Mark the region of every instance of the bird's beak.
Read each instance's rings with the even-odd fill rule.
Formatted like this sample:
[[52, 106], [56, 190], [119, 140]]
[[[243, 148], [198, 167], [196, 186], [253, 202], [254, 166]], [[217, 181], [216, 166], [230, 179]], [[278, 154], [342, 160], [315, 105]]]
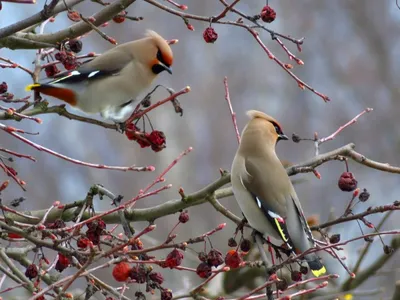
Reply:
[[281, 134], [277, 137], [279, 137], [279, 140], [288, 140], [289, 139], [285, 134]]
[[165, 70], [170, 74], [172, 74], [172, 68], [167, 66], [164, 64], [160, 62], [158, 64], [164, 68], [164, 70]]

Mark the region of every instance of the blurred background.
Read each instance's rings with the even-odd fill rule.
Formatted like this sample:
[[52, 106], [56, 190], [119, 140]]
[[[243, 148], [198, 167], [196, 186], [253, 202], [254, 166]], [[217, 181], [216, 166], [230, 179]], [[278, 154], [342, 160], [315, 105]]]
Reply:
[[[156, 81], [177, 90], [189, 85], [193, 90], [179, 99], [184, 110], [183, 118], [176, 114], [169, 103], [148, 114], [155, 128], [164, 131], [167, 137], [167, 148], [158, 153], [142, 148], [117, 132], [53, 115], [41, 115], [42, 126], [30, 121], [4, 123], [34, 132], [39, 131], [41, 135], [28, 137], [35, 142], [76, 159], [110, 165], [155, 165], [156, 172], [141, 173], [100, 170], [75, 165], [35, 150], [4, 133], [0, 133], [1, 146], [36, 157], [37, 163], [17, 158], [13, 166], [27, 183], [27, 192], [23, 192], [14, 182], [1, 196], [6, 203], [20, 196], [27, 198], [20, 209], [29, 210], [47, 208], [55, 199], [67, 203], [84, 198], [90, 186], [98, 182], [125, 199], [130, 199], [149, 183], [182, 151], [191, 146], [195, 149], [169, 172], [165, 179], [174, 187], [157, 196], [141, 200], [136, 207], [149, 207], [178, 197], [179, 186], [188, 194], [198, 190], [219, 177], [219, 168], [229, 170], [237, 147], [237, 143], [224, 93], [223, 77], [228, 76], [232, 104], [241, 131], [247, 120], [245, 112], [250, 109], [262, 110], [280, 120], [286, 135], [296, 132], [300, 137], [311, 138], [316, 130], [320, 137], [327, 136], [367, 107], [372, 107], [374, 111], [361, 117], [358, 122], [345, 130], [334, 140], [321, 146], [321, 152], [329, 151], [351, 142], [356, 143], [356, 150], [377, 161], [400, 165], [400, 90], [399, 86], [400, 12], [394, 0], [374, 1], [339, 0], [335, 1], [306, 0], [300, 1], [283, 1], [271, 0], [269, 4], [277, 13], [277, 19], [266, 27], [297, 38], [306, 37], [300, 54], [290, 42], [283, 42], [296, 55], [305, 62], [305, 66], [295, 66], [294, 73], [317, 90], [329, 96], [332, 102], [327, 103], [307, 90], [303, 91], [277, 64], [271, 61], [249, 33], [242, 28], [217, 24], [213, 25], [219, 36], [215, 44], [205, 44], [202, 34], [208, 23], [190, 20], [196, 31], [189, 31], [181, 19], [142, 1], [137, 1], [128, 8], [128, 15], [145, 17], [141, 22], [126, 21], [120, 25], [112, 22], [102, 30], [122, 43], [142, 37], [146, 29], [153, 29], [167, 39], [179, 39], [179, 43], [172, 46], [175, 58], [172, 76], [164, 72]], [[319, 215], [321, 222], [326, 221], [332, 208], [341, 215], [352, 194], [341, 192], [337, 186], [337, 180], [346, 167], [342, 162], [329, 162], [318, 168], [321, 180], [310, 174], [297, 176], [308, 180], [295, 186], [306, 215]], [[369, 206], [384, 204], [399, 200], [399, 175], [380, 172], [350, 161], [350, 170], [354, 173], [360, 188], [367, 188], [371, 195], [369, 202], [357, 206], [355, 211], [363, 211]], [[207, 204], [189, 209], [190, 222], [177, 228], [178, 240], [199, 235], [226, 221], [227, 227], [212, 237], [213, 246], [226, 253], [228, 240], [236, 226]], [[382, 299], [391, 297], [395, 280], [400, 278], [398, 255], [394, 255], [379, 275], [364, 284], [360, 289], [385, 288]], [[279, 157], [298, 164], [314, 156], [313, 143], [304, 141], [298, 144], [289, 141], [279, 143], [277, 150]], [[0, 28], [41, 11], [45, 1], [39, 0], [36, 5], [21, 5], [4, 3], [0, 16]], [[175, 295], [197, 285], [202, 280], [188, 272], [165, 270], [166, 282], [164, 286], [172, 289]], [[0, 69], [0, 81], [7, 81], [10, 92], [19, 97], [27, 96], [23, 87], [31, 82], [30, 76], [17, 69]], [[218, 1], [181, 0], [189, 8], [187, 12], [203, 16], [216, 16], [224, 9]], [[178, 214], [156, 220], [157, 230], [150, 234], [151, 239], [144, 240], [145, 246], [162, 241], [177, 221]], [[31, 69], [36, 51], [0, 49], [0, 55]], [[113, 46], [93, 32], [83, 40], [83, 54], [92, 51], [100, 53]], [[294, 64], [265, 31], [259, 35], [270, 50], [284, 62]], [[236, 8], [249, 15], [259, 14], [266, 1], [240, 1]], [[360, 235], [356, 222], [333, 227], [332, 232], [342, 234], [342, 240]], [[45, 28], [47, 34], [72, 24], [63, 12]], [[346, 264], [354, 265], [363, 242], [352, 243], [348, 250]], [[89, 1], [75, 7], [86, 16], [96, 12], [102, 7]], [[364, 268], [382, 253], [382, 245], [376, 241], [363, 265]], [[239, 216], [239, 209], [233, 197], [222, 199], [222, 204]], [[189, 250], [183, 265], [196, 268], [198, 261]], [[400, 222], [395, 212], [383, 228], [399, 228]], [[109, 200], [96, 201], [96, 210], [106, 210], [110, 208]], [[110, 277], [111, 269], [96, 274], [116, 285]], [[161, 100], [168, 95], [159, 89], [152, 101]], [[383, 215], [375, 215], [367, 219], [377, 224]], [[358, 299], [376, 299], [377, 296], [366, 296]], [[236, 15], [228, 14], [227, 19], [236, 20]], [[194, 245], [194, 249], [201, 251], [203, 245]], [[338, 271], [347, 280], [346, 275], [339, 266]], [[50, 104], [59, 104], [58, 100], [50, 99]], [[135, 225], [139, 229], [145, 227], [144, 223]], [[384, 237], [385, 241], [390, 242], [390, 237]], [[133, 295], [135, 287], [127, 295]]]

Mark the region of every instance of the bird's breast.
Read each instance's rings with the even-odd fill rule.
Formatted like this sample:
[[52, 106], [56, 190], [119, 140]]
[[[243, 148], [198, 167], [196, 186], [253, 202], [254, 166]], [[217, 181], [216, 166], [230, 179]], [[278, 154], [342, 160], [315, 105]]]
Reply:
[[130, 63], [119, 73], [99, 80], [95, 80], [87, 85], [87, 87], [79, 96], [79, 100], [78, 107], [82, 110], [89, 113], [96, 113], [101, 112], [110, 108], [119, 106], [131, 100], [137, 100], [138, 96], [146, 91], [154, 79], [142, 66]]

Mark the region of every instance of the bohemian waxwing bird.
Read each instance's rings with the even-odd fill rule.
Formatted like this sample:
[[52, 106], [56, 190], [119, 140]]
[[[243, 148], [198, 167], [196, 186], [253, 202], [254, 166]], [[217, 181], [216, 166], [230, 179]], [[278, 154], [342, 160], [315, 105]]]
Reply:
[[101, 113], [102, 117], [115, 120], [120, 119], [119, 112], [146, 89], [161, 72], [166, 71], [172, 75], [171, 66], [173, 62], [173, 53], [165, 39], [155, 32], [148, 30], [146, 37], [141, 39], [119, 45], [105, 52], [101, 55], [83, 64], [76, 70], [45, 84], [35, 83], [26, 87], [27, 91], [34, 90], [46, 95], [55, 97], [87, 113]]
[[[286, 172], [275, 152], [276, 143], [280, 140], [288, 140], [287, 136], [282, 132], [282, 128], [275, 119], [259, 111], [251, 110], [246, 113], [251, 119], [245, 127], [242, 133], [241, 143], [236, 153], [231, 170], [231, 181], [235, 197], [244, 215], [251, 227], [265, 236], [269, 236], [283, 241], [288, 249], [296, 255], [314, 247], [314, 240], [303, 213], [298, 197]], [[304, 256], [315, 277], [325, 274], [326, 270], [315, 253]]]

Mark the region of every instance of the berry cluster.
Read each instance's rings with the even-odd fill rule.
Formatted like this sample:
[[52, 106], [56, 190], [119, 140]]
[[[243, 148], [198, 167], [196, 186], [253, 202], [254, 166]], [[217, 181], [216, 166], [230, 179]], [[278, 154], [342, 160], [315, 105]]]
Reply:
[[[162, 274], [158, 272], [154, 272], [152, 266], [147, 266], [143, 264], [136, 265], [132, 267], [129, 263], [125, 262], [120, 262], [114, 266], [112, 273], [114, 279], [119, 282], [124, 282], [130, 279], [134, 281], [139, 284], [146, 284], [146, 292], [154, 294], [156, 289], [160, 290], [161, 298], [163, 300], [168, 300], [172, 299], [172, 294], [171, 290], [162, 287], [163, 281], [164, 283], [164, 278]], [[135, 296], [138, 299], [145, 299], [145, 295], [141, 292], [136, 292]]]
[[129, 140], [135, 141], [143, 148], [150, 147], [154, 152], [158, 152], [166, 148], [166, 136], [162, 131], [154, 130], [149, 133], [142, 131], [133, 123], [129, 123], [126, 127], [125, 134]]

